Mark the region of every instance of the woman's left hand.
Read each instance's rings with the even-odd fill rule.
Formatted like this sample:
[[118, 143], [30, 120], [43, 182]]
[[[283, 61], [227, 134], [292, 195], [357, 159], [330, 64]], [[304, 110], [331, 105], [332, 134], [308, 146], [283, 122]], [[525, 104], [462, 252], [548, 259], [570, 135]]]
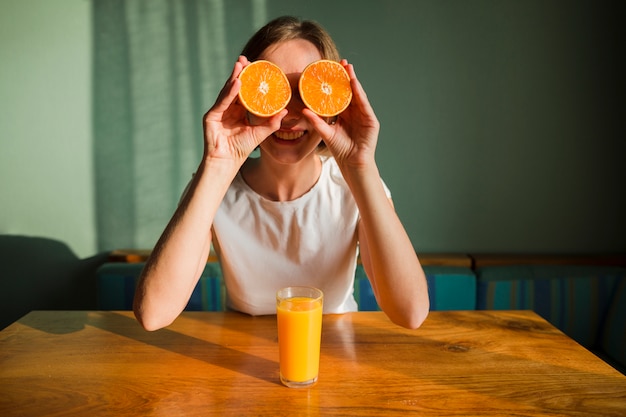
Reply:
[[356, 75], [352, 64], [348, 64], [344, 58], [341, 63], [347, 71], [349, 76], [353, 94], [352, 100], [348, 108], [337, 117], [335, 123], [331, 124], [307, 108], [302, 112], [322, 138], [339, 165], [345, 168], [357, 168], [374, 162], [374, 155], [380, 128], [379, 122], [369, 102], [366, 94]]

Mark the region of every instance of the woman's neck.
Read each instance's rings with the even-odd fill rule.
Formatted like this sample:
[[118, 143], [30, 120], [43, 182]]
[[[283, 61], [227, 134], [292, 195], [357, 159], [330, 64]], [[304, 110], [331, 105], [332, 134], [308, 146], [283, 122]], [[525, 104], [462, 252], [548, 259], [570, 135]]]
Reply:
[[308, 192], [317, 182], [321, 173], [322, 162], [318, 154], [312, 154], [311, 156], [293, 164], [282, 164], [274, 162], [270, 158], [262, 156], [258, 158], [248, 159], [241, 169], [241, 174], [246, 183], [257, 193], [266, 198], [273, 201], [289, 201], [297, 199]]

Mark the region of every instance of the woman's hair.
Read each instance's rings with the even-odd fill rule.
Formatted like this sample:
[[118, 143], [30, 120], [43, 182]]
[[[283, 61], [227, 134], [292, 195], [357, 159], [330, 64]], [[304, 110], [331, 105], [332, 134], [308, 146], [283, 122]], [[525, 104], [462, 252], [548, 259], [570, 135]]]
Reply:
[[327, 31], [320, 25], [314, 21], [304, 20], [291, 16], [283, 16], [272, 20], [254, 34], [247, 43], [243, 49], [241, 55], [245, 56], [250, 62], [257, 60], [268, 47], [286, 41], [296, 39], [303, 39], [308, 41], [317, 47], [323, 59], [338, 61], [341, 59], [336, 45]]

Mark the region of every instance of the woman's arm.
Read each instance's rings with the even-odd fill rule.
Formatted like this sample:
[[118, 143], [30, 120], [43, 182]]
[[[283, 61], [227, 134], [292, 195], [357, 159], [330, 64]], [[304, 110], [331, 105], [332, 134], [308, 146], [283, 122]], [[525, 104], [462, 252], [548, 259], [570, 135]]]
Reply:
[[394, 323], [409, 328], [418, 328], [427, 317], [429, 310], [429, 299], [425, 275], [409, 238], [383, 188], [376, 165], [359, 172], [344, 171], [344, 176], [348, 182], [358, 205], [361, 217], [358, 228], [359, 244], [362, 263], [372, 285], [378, 304]]
[[186, 193], [155, 247], [140, 277], [135, 294], [133, 309], [138, 320], [146, 330], [154, 330], [169, 325], [183, 310], [206, 264], [212, 240], [211, 229], [217, 210], [232, 180], [248, 156], [262, 141], [279, 128], [282, 118], [287, 114], [286, 110], [253, 126], [246, 124], [246, 111], [236, 100], [241, 83], [237, 76], [249, 62], [245, 57], [240, 57], [214, 105], [205, 115], [203, 120], [204, 136], [204, 154], [199, 167]]
[[184, 309], [206, 264], [211, 244], [211, 227], [215, 214], [231, 180], [237, 171], [237, 167], [219, 160], [209, 160], [202, 163], [172, 218], [157, 243], [141, 274], [135, 294], [134, 307], [135, 316], [146, 330], [155, 330], [169, 325]]
[[304, 109], [303, 113], [321, 135], [337, 162], [358, 206], [361, 217], [358, 228], [359, 245], [363, 265], [371, 283], [379, 305], [392, 321], [399, 325], [409, 328], [418, 328], [429, 314], [429, 299], [425, 275], [408, 236], [385, 192], [374, 157], [380, 126], [367, 98], [366, 94], [356, 76], [353, 66], [343, 59], [342, 63], [350, 76], [353, 95], [352, 101], [348, 109], [341, 114], [334, 125], [329, 125], [308, 109]]

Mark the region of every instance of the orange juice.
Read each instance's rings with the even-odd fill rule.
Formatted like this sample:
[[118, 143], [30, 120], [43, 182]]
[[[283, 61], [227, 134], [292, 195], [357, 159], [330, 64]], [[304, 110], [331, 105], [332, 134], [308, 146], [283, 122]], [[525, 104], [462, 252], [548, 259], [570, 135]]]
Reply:
[[321, 291], [317, 290], [321, 296], [302, 296], [295, 293], [291, 296], [277, 298], [277, 313], [279, 348], [279, 356], [281, 380], [286, 386], [306, 386], [315, 382], [318, 376], [323, 305]]

